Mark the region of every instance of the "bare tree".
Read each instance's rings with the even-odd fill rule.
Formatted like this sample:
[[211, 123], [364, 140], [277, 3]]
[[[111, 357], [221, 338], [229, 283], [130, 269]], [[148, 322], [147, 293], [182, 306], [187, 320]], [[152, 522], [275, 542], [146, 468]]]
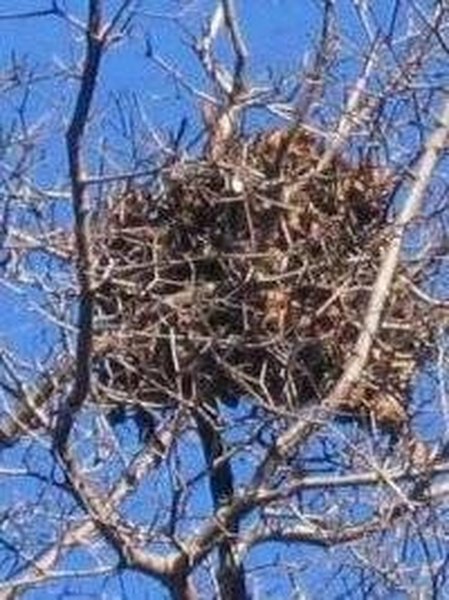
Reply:
[[[140, 0], [86, 0], [82, 8], [70, 10], [63, 0], [50, 0], [33, 11], [1, 10], [0, 25], [20, 33], [24, 26], [65, 41], [56, 60], [10, 53], [0, 71], [0, 98], [6, 118], [0, 134], [0, 209], [0, 269], [4, 307], [0, 361], [1, 414], [0, 419], [1, 476], [5, 481], [1, 517], [1, 598], [52, 596], [212, 598], [319, 597], [447, 597], [448, 402], [447, 395], [447, 224], [449, 112], [449, 7], [443, 2], [304, 2], [303, 18], [313, 21], [315, 37], [280, 75], [255, 69], [262, 28], [254, 6], [237, 6], [234, 0], [176, 2], [156, 13]], [[111, 91], [107, 83], [135, 59], [146, 70], [149, 90]], [[147, 105], [161, 94], [170, 123], [153, 125]], [[178, 60], [156, 33], [160, 31], [181, 40]], [[264, 9], [274, 20], [284, 8], [272, 1]], [[273, 63], [292, 49], [273, 47]], [[192, 68], [181, 67], [187, 54]]]

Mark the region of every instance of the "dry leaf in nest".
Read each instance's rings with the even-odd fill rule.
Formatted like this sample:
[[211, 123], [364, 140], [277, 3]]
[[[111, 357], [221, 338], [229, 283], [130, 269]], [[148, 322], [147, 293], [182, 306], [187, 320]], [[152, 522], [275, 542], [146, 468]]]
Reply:
[[338, 407], [342, 414], [348, 414], [365, 419], [368, 418], [370, 422], [374, 421], [378, 426], [387, 428], [394, 431], [399, 431], [408, 421], [407, 413], [403, 404], [403, 400], [392, 393], [365, 383], [360, 383], [350, 392], [350, 396], [341, 401]]
[[267, 290], [265, 296], [264, 316], [262, 322], [262, 327], [278, 333], [283, 336], [286, 329], [289, 323], [291, 314], [291, 290], [283, 287]]
[[379, 394], [372, 404], [370, 409], [377, 423], [383, 426], [387, 426], [395, 430], [397, 430], [406, 423], [408, 419], [406, 411], [400, 401], [396, 397], [391, 394]]
[[300, 127], [287, 130], [279, 129], [268, 132], [261, 135], [252, 148], [252, 154], [256, 158], [256, 162], [261, 164], [267, 170], [267, 174], [274, 175], [282, 174], [283, 176], [290, 175], [298, 176], [312, 169], [317, 163], [319, 159], [319, 152], [317, 142], [313, 136]]

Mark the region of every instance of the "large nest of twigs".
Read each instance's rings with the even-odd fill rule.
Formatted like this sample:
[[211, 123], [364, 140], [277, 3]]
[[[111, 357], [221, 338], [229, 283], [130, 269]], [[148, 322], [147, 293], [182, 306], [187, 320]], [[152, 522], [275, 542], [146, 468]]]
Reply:
[[[133, 188], [116, 195], [104, 217], [99, 219], [92, 235], [97, 262], [97, 326], [95, 357], [99, 388], [110, 403], [140, 403], [147, 407], [207, 402], [211, 398], [230, 403], [250, 398], [273, 411], [294, 411], [308, 403], [321, 401], [338, 379], [358, 337], [382, 253], [391, 233], [388, 223], [388, 204], [393, 182], [371, 164], [354, 164], [340, 157], [332, 161], [324, 170], [317, 168], [323, 153], [312, 136], [301, 131], [272, 131], [244, 144], [236, 142], [219, 160], [181, 161], [162, 171], [157, 181], [145, 188]], [[406, 417], [406, 400], [411, 377], [430, 339], [424, 309], [411, 293], [405, 277], [398, 277], [362, 379], [340, 408], [353, 415], [374, 417], [380, 424], [399, 426]]]

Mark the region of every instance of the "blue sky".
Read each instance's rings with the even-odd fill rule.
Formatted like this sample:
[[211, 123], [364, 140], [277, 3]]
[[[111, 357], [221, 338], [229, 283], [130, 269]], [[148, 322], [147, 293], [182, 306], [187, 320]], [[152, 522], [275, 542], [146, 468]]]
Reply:
[[[112, 148], [107, 168], [111, 172], [122, 172], [131, 163], [133, 149], [129, 134], [130, 122], [121, 121], [118, 106], [131, 107], [138, 126], [166, 137], [187, 114], [192, 124], [188, 134], [193, 136], [200, 118], [192, 99], [145, 56], [145, 44], [150, 38], [155, 52], [187, 76], [193, 84], [201, 88], [205, 83], [195, 58], [189, 48], [188, 31], [198, 34], [200, 19], [209, 13], [214, 3], [207, 1], [187, 2], [147, 1], [140, 3], [148, 16], [135, 23], [128, 38], [116, 46], [105, 59], [94, 105], [97, 125], [92, 127], [89, 134], [91, 172], [98, 170], [98, 157], [103, 146]], [[50, 1], [0, 0], [0, 72], [14, 61], [24, 61], [36, 77], [52, 73], [56, 77], [40, 81], [27, 101], [26, 122], [36, 133], [38, 141], [32, 171], [40, 185], [66, 190], [67, 178], [63, 134], [76, 92], [76, 82], [63, 79], [65, 70], [79, 60], [82, 47], [78, 33], [56, 18], [32, 20], [1, 20], [2, 14], [17, 11], [48, 8]], [[276, 74], [295, 74], [306, 59], [313, 40], [320, 27], [318, 2], [311, 0], [242, 0], [239, 4], [243, 27], [250, 53], [250, 72], [253, 82], [261, 86], [269, 82], [269, 69]], [[28, 286], [20, 291], [0, 280], [1, 305], [0, 320], [0, 342], [5, 341], [27, 360], [43, 357], [55, 347], [56, 329], [37, 309], [42, 305], [42, 295]], [[74, 598], [88, 598], [88, 591], [96, 598], [165, 598], [165, 591], [138, 575], [127, 575], [121, 584], [112, 578], [102, 589], [90, 581], [73, 583]], [[274, 543], [256, 549], [251, 559], [252, 579], [272, 598], [280, 598], [291, 582], [270, 579], [273, 575], [263, 573], [261, 566], [280, 550]], [[340, 66], [341, 72], [354, 73], [354, 63], [360, 59], [358, 41], [364, 36], [356, 26], [348, 1], [340, 0], [338, 7], [344, 17], [348, 45], [347, 62]], [[0, 97], [0, 131], [20, 131], [16, 108], [24, 98], [22, 90]], [[282, 560], [295, 565], [302, 559], [313, 564], [324, 560], [325, 553], [306, 547], [298, 553], [293, 547], [282, 554]], [[61, 198], [54, 219], [55, 227], [68, 227], [71, 208], [66, 198]], [[326, 589], [330, 575], [324, 567], [318, 577], [316, 571], [304, 574], [304, 582]], [[26, 600], [57, 597], [62, 587], [56, 585], [44, 591], [27, 592]], [[178, 10], [180, 5], [188, 6], [180, 22], [185, 29], [161, 17], [164, 12]], [[191, 501], [199, 508], [206, 506], [204, 489], [199, 486], [192, 493]], [[66, 1], [66, 6], [81, 18], [86, 4], [83, 0]], [[150, 137], [139, 140], [142, 157], [155, 150], [155, 143]], [[193, 471], [202, 467], [192, 451], [183, 457], [187, 469]], [[384, 18], [390, 3], [381, 1], [374, 3], [380, 18]], [[142, 489], [137, 506], [144, 510], [145, 502], [152, 502], [147, 489]], [[17, 156], [13, 148], [5, 156], [5, 166], [16, 165]], [[13, 453], [2, 458], [20, 462], [23, 458]], [[158, 484], [162, 489], [167, 473], [161, 473]], [[58, 272], [59, 283], [64, 283], [68, 275]], [[38, 270], [44, 273], [44, 265], [38, 256]], [[82, 559], [78, 556], [73, 559], [78, 567]], [[108, 2], [111, 11], [118, 2]], [[38, 451], [32, 460], [42, 460]], [[162, 490], [158, 501], [163, 501]]]

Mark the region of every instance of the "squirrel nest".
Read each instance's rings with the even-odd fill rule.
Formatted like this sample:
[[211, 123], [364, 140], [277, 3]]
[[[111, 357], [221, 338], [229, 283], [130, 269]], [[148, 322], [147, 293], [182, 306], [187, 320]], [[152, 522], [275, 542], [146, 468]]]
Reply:
[[[111, 198], [111, 207], [97, 222], [92, 236], [97, 264], [97, 328], [94, 359], [98, 375], [98, 388], [110, 404], [137, 403], [147, 408], [188, 403], [204, 403], [214, 399], [232, 404], [250, 397], [268, 410], [294, 411], [309, 402], [320, 402], [337, 380], [359, 334], [382, 250], [389, 237], [388, 212], [392, 181], [367, 164], [355, 164], [338, 157], [324, 170], [317, 169], [322, 153], [314, 138], [304, 131], [274, 131], [262, 135], [249, 142], [235, 142], [218, 161], [209, 159], [176, 162], [145, 189], [134, 187]], [[406, 400], [410, 379], [427, 346], [429, 334], [425, 311], [402, 278], [397, 279], [363, 378], [341, 408], [348, 414], [374, 417], [380, 425], [399, 427], [406, 419]]]

